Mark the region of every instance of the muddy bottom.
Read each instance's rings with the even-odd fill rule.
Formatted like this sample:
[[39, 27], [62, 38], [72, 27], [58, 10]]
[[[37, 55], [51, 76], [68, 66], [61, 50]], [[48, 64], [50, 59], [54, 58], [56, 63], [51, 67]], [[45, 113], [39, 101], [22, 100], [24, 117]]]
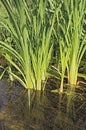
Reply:
[[17, 83], [13, 83], [15, 84], [8, 86], [10, 85], [1, 81], [0, 82], [0, 130], [86, 130], [86, 89], [77, 89], [76, 93], [73, 92], [71, 93], [60, 95], [57, 93], [53, 93], [49, 90], [47, 90], [42, 93], [38, 91], [31, 91], [30, 94], [30, 107], [29, 104], [27, 93], [27, 91]]

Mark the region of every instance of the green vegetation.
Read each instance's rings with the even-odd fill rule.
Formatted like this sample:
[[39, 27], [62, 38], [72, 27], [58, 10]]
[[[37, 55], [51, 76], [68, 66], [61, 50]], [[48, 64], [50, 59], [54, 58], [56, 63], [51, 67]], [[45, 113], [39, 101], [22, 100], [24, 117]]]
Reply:
[[[60, 51], [61, 69], [62, 73], [61, 78], [61, 82], [60, 91], [63, 92], [63, 82], [65, 73], [67, 74], [68, 78], [68, 82], [71, 86], [72, 85], [76, 86], [77, 84], [78, 71], [81, 60], [86, 50], [86, 31], [84, 27], [86, 23], [86, 17], [85, 19], [86, 11], [86, 1], [84, 0], [83, 1], [77, 0], [78, 1], [72, 0], [65, 0], [61, 5], [59, 10], [56, 14], [57, 18], [57, 30], [55, 30], [55, 35], [57, 39], [57, 42], [59, 42]], [[56, 26], [55, 27], [56, 29]]]
[[[47, 7], [47, 2], [46, 0], [43, 4], [43, 0], [41, 0], [38, 2], [34, 3], [33, 1], [29, 3], [31, 5], [28, 5], [26, 1], [22, 1], [22, 0], [17, 1], [13, 0], [14, 1], [6, 0], [7, 1], [2, 0], [2, 2], [7, 12], [7, 18], [4, 19], [1, 23], [2, 26], [10, 32], [11, 36], [12, 38], [13, 36], [14, 43], [10, 45], [11, 44], [1, 41], [0, 42], [0, 47], [4, 47], [7, 53], [3, 54], [8, 62], [17, 70], [13, 71], [10, 71], [10, 74], [15, 78], [26, 88], [35, 89], [39, 90], [43, 89], [41, 83], [42, 85], [42, 81], [46, 80], [46, 73], [49, 63], [50, 57], [51, 59], [51, 54], [53, 46], [53, 45], [50, 41], [51, 36], [54, 22], [55, 20], [55, 15], [56, 14], [52, 13], [48, 16], [49, 11], [45, 11]], [[49, 16], [49, 20], [48, 18]]]
[[[83, 78], [86, 79], [86, 75], [82, 73], [78, 74], [79, 70], [82, 60], [83, 57], [85, 57], [86, 47], [86, 0], [62, 0], [64, 1], [60, 0], [58, 2], [55, 0], [38, 0], [34, 1], [24, 0], [1, 0], [0, 9], [3, 13], [2, 14], [4, 15], [0, 15], [0, 32], [1, 30], [2, 34], [0, 37], [0, 52], [2, 52], [0, 55], [4, 56], [7, 62], [8, 67], [7, 68], [9, 75], [11, 80], [16, 79], [27, 89], [44, 90], [46, 81], [49, 75], [50, 76], [51, 75], [56, 77], [56, 78], [61, 80], [60, 91], [61, 92], [63, 92], [63, 88], [65, 79], [66, 78], [71, 87], [77, 85], [77, 81], [78, 76]], [[5, 10], [5, 13], [2, 11]], [[54, 52], [54, 57], [53, 55]], [[54, 64], [53, 66], [51, 65]]]

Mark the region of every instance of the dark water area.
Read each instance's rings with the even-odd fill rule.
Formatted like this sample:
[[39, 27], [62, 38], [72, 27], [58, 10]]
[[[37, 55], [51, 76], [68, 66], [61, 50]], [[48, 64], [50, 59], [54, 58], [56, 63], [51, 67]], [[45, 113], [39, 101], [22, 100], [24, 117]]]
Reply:
[[[43, 92], [37, 91], [31, 91], [30, 94], [30, 108], [27, 94], [27, 90], [25, 90], [21, 85], [20, 87], [18, 83], [16, 83], [9, 85], [9, 83], [0, 81], [0, 130], [86, 130], [86, 87], [85, 85], [83, 89], [78, 89], [76, 90], [76, 94], [74, 94], [74, 92], [66, 94], [60, 95], [57, 93], [52, 93], [48, 88], [47, 90]], [[51, 86], [53, 86], [53, 85], [51, 82]]]

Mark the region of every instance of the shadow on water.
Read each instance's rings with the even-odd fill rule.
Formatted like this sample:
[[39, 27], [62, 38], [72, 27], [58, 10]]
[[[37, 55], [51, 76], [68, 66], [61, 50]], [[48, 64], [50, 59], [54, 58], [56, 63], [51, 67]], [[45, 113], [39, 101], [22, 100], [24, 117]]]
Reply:
[[60, 95], [57, 93], [51, 93], [51, 91], [49, 90], [45, 90], [44, 92], [36, 91], [31, 91], [31, 101], [30, 108], [29, 110], [27, 95], [27, 91], [17, 83], [14, 84], [9, 87], [9, 85], [4, 85], [7, 84], [0, 81], [0, 130], [86, 130], [86, 96], [85, 91], [81, 90], [80, 90], [75, 93], [75, 90], [68, 90], [68, 93], [66, 94]]

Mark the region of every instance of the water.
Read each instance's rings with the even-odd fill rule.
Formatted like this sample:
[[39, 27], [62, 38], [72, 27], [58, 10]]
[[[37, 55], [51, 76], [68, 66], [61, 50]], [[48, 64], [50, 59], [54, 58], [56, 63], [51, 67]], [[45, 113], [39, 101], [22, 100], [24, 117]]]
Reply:
[[86, 90], [79, 90], [79, 92], [77, 88], [77, 94], [72, 94], [72, 96], [69, 92], [68, 96], [64, 95], [66, 94], [60, 95], [57, 93], [52, 93], [48, 90], [45, 91], [41, 93], [40, 91], [37, 92], [31, 91], [31, 100], [30, 107], [29, 109], [27, 91], [17, 83], [14, 84], [10, 86], [6, 83], [4, 83], [0, 81], [0, 130], [86, 130], [86, 96], [85, 92]]

